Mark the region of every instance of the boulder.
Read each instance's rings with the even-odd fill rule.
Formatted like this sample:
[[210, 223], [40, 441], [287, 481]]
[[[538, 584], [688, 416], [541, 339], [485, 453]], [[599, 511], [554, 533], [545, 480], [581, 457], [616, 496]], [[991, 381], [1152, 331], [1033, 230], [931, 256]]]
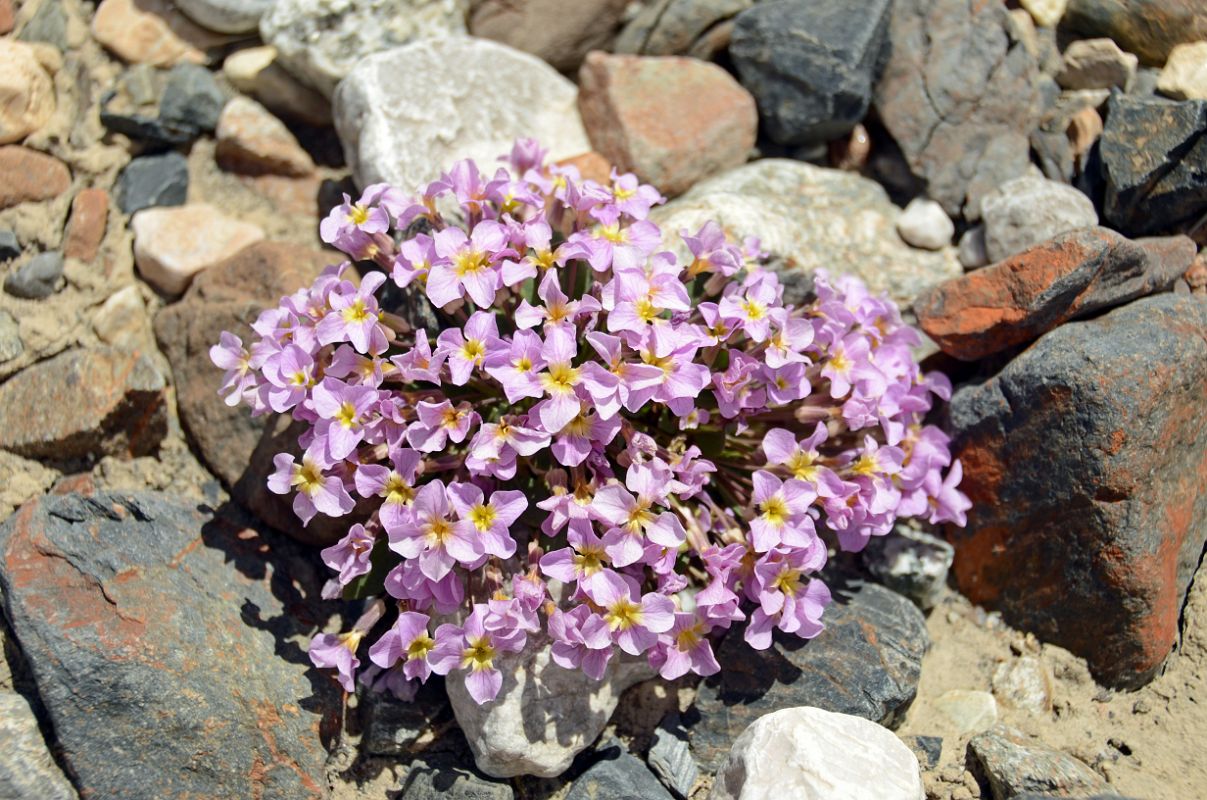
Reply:
[[11, 800], [76, 800], [77, 794], [48, 750], [30, 705], [23, 696], [9, 691], [0, 691], [0, 738], [5, 744], [0, 750], [0, 795]]
[[601, 758], [575, 780], [564, 800], [596, 800], [600, 798], [640, 798], [644, 800], [673, 800], [673, 796], [668, 792], [645, 764], [617, 743], [602, 749]]
[[1006, 182], [985, 196], [982, 201], [981, 214], [985, 227], [986, 252], [991, 262], [997, 262], [1068, 231], [1096, 226], [1099, 220], [1093, 204], [1085, 194], [1067, 184], [1037, 176], [1023, 176]]
[[314, 162], [285, 125], [260, 104], [246, 97], [238, 97], [231, 100], [223, 110], [217, 124], [217, 143], [215, 153], [218, 163], [225, 169], [248, 174], [269, 174], [299, 177], [312, 174], [316, 168]]
[[1109, 791], [1110, 787], [1105, 780], [1086, 764], [1074, 757], [1029, 739], [1021, 733], [1003, 725], [973, 738], [969, 743], [969, 751], [974, 768], [979, 770], [988, 783], [993, 800], [1010, 800], [1025, 792], [1032, 792], [1059, 797], [1081, 797]]
[[1176, 45], [1173, 49], [1158, 79], [1157, 88], [1161, 93], [1178, 100], [1207, 100], [1207, 41]]
[[1160, 66], [1176, 44], [1207, 39], [1207, 16], [1203, 12], [1201, 0], [1069, 0], [1067, 10], [1062, 21], [1063, 26], [1087, 36], [1109, 37], [1125, 50], [1137, 54], [1145, 65]]
[[1115, 42], [1106, 38], [1073, 41], [1064, 52], [1062, 70], [1054, 77], [1060, 86], [1069, 90], [1082, 90], [1118, 88], [1127, 92], [1135, 78], [1139, 59], [1133, 54], [1122, 51]]
[[201, 25], [211, 30], [223, 33], [238, 34], [256, 31], [261, 17], [274, 6], [276, 0], [174, 0], [175, 4], [188, 16]]
[[184, 62], [205, 63], [204, 48], [199, 46], [213, 41], [213, 37], [179, 12], [168, 0], [101, 0], [92, 19], [91, 30], [94, 38], [119, 57], [131, 63], [165, 67]]
[[[55, 198], [67, 191], [71, 183], [71, 175], [67, 166], [57, 158], [22, 146], [8, 145], [0, 147], [0, 210], [26, 202], [37, 202]], [[4, 41], [0, 40], [0, 50]]]
[[536, 56], [563, 73], [577, 70], [590, 50], [610, 50], [628, 0], [578, 0], [572, 3], [556, 0], [487, 0], [474, 5], [469, 21], [469, 32], [474, 36], [496, 41]]
[[37, 254], [4, 279], [4, 290], [10, 295], [25, 299], [42, 299], [50, 296], [61, 288], [60, 282], [64, 271], [64, 262], [62, 254], [54, 251]]
[[169, 295], [177, 295], [184, 291], [196, 274], [224, 260], [264, 238], [264, 232], [259, 226], [223, 215], [218, 209], [208, 204], [197, 203], [178, 207], [149, 208], [135, 214], [130, 223], [134, 236], [134, 258], [140, 276], [157, 289]]
[[647, 4], [625, 26], [615, 42], [615, 52], [648, 55], [698, 55], [694, 50], [714, 32], [731, 27], [734, 16], [754, 5], [754, 0], [657, 0]]
[[905, 208], [897, 221], [896, 228], [898, 233], [904, 241], [912, 246], [927, 250], [939, 250], [950, 244], [955, 232], [955, 226], [940, 204], [925, 198], [914, 198]]
[[173, 151], [162, 154], [142, 156], [131, 160], [118, 177], [115, 191], [118, 206], [125, 214], [133, 214], [144, 209], [159, 206], [179, 206], [185, 203], [189, 181], [187, 161], [182, 154]]

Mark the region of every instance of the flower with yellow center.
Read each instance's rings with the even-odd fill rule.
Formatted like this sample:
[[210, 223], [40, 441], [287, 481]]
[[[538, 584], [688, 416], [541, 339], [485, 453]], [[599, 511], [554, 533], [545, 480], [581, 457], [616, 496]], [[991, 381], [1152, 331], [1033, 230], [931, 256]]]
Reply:
[[626, 597], [619, 597], [607, 609], [603, 617], [612, 631], [624, 631], [642, 623], [643, 612], [641, 606]]
[[461, 668], [470, 670], [474, 672], [493, 669], [493, 659], [496, 654], [496, 649], [488, 636], [467, 637], [467, 647], [462, 650]]

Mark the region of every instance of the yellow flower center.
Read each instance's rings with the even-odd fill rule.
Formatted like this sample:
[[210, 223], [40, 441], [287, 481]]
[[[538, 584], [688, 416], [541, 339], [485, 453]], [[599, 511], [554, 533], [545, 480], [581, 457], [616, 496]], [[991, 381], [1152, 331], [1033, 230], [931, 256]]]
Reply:
[[352, 403], [346, 401], [341, 404], [336, 416], [337, 421], [345, 428], [350, 429], [356, 425], [358, 418], [356, 410]]
[[851, 467], [854, 474], [866, 477], [871, 477], [880, 471], [878, 460], [874, 454], [863, 454]]
[[829, 362], [833, 369], [839, 373], [845, 373], [851, 369], [852, 363], [849, 358], [846, 357], [844, 353], [836, 352], [831, 355]]
[[807, 481], [815, 481], [819, 468], [815, 464], [815, 458], [814, 453], [801, 450], [797, 450], [789, 460], [786, 465], [795, 478]]
[[365, 303], [361, 298], [357, 298], [350, 306], [343, 310], [342, 315], [345, 321], [349, 323], [362, 323], [367, 320], [370, 316]]
[[584, 576], [590, 576], [600, 571], [603, 567], [603, 562], [604, 552], [602, 548], [586, 546], [585, 545], [581, 551], [573, 556], [573, 562], [577, 573]]
[[635, 311], [639, 318], [644, 322], [649, 323], [659, 316], [659, 310], [654, 304], [648, 296], [639, 300], [635, 305]]
[[450, 408], [443, 411], [441, 423], [444, 428], [455, 429], [460, 421], [462, 414], [457, 408]]
[[636, 195], [636, 189], [626, 189], [619, 186], [614, 186], [613, 191], [614, 199], [617, 201], [624, 201]]
[[703, 637], [703, 626], [699, 622], [694, 625], [684, 629], [677, 634], [676, 639], [676, 643], [679, 650], [686, 651], [691, 650], [699, 644]]
[[643, 499], [639, 499], [637, 504], [630, 512], [624, 527], [632, 533], [637, 533], [641, 531], [644, 526], [652, 522], [654, 518], [653, 514], [650, 510], [650, 504], [648, 500]]
[[491, 669], [496, 651], [488, 638], [484, 636], [471, 639], [468, 647], [463, 650], [461, 665], [463, 669], [470, 669], [476, 671]]
[[627, 231], [620, 229], [617, 223], [612, 225], [600, 226], [599, 231], [601, 237], [614, 244], [624, 244], [628, 242], [628, 236]]
[[323, 477], [319, 468], [312, 462], [304, 459], [301, 465], [295, 465], [291, 481], [292, 485], [298, 488], [298, 490], [309, 496], [314, 494], [322, 487]]
[[481, 340], [473, 339], [468, 339], [462, 347], [462, 356], [467, 360], [477, 363], [481, 362], [486, 352], [484, 344]]
[[763, 319], [766, 314], [767, 310], [763, 304], [753, 300], [748, 299], [742, 302], [743, 311], [751, 321], [757, 321]]
[[478, 531], [482, 533], [488, 532], [494, 525], [498, 515], [496, 510], [492, 506], [479, 504], [473, 507], [470, 513], [470, 519]]
[[352, 206], [347, 215], [348, 221], [357, 226], [362, 225], [368, 221], [369, 215], [369, 209], [363, 205], [357, 204]]
[[640, 605], [627, 598], [621, 598], [614, 605], [610, 607], [605, 615], [605, 619], [612, 630], [626, 630], [641, 623], [643, 615]]
[[789, 510], [784, 500], [778, 496], [773, 496], [760, 503], [760, 509], [764, 520], [770, 524], [776, 526], [781, 526], [785, 524], [789, 515]]
[[413, 500], [415, 493], [414, 489], [396, 472], [391, 472], [387, 480], [385, 488], [386, 492], [386, 502], [402, 505], [408, 504]]
[[526, 355], [521, 357], [514, 362], [515, 369], [520, 372], [527, 372], [531, 371], [533, 364], [530, 358]]
[[588, 418], [580, 414], [570, 421], [567, 425], [565, 430], [567, 434], [572, 436], [587, 437], [590, 431], [590, 422]]
[[435, 647], [436, 642], [425, 633], [421, 633], [407, 646], [407, 655], [408, 659], [416, 659], [420, 660], [425, 659], [430, 652]]
[[567, 363], [551, 364], [548, 371], [541, 376], [542, 386], [551, 394], [566, 394], [572, 391], [578, 380], [578, 369], [572, 367]]
[[437, 519], [430, 522], [426, 527], [426, 535], [430, 544], [438, 546], [451, 536], [453, 528], [451, 523], [447, 520], [443, 519]]
[[784, 567], [773, 582], [772, 587], [786, 594], [795, 595], [799, 590], [802, 575], [800, 571], [789, 567]]
[[459, 277], [464, 277], [468, 275], [474, 274], [485, 268], [487, 260], [486, 254], [480, 251], [474, 250], [465, 250], [456, 254], [453, 258], [455, 274]]

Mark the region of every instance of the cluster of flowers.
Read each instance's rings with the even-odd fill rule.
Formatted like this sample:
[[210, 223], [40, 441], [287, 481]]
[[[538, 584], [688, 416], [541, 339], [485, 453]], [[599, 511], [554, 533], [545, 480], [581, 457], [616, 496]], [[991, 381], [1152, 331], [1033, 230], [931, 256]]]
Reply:
[[[612, 174], [609, 186], [582, 179], [574, 167], [547, 166], [537, 144], [522, 140], [492, 177], [465, 160], [414, 198], [381, 184], [336, 208], [321, 226], [322, 238], [358, 261], [375, 264], [360, 279], [346, 262], [259, 316], [250, 348], [227, 332], [211, 354], [228, 373], [222, 390], [230, 404], [245, 403], [257, 414], [288, 412], [307, 423], [301, 459], [278, 454], [269, 487], [293, 498], [299, 518], [349, 516], [348, 534], [321, 555], [336, 574], [325, 594], [371, 599], [351, 632], [316, 636], [310, 657], [353, 691], [355, 678], [406, 697], [432, 673], [466, 670], [466, 688], [479, 703], [493, 699], [501, 688], [500, 657], [538, 634], [549, 638], [555, 663], [600, 679], [617, 651], [643, 656], [667, 678], [718, 671], [711, 645], [716, 633], [741, 621], [750, 647], [769, 648], [774, 629], [807, 638], [819, 634], [830, 591], [815, 575], [827, 561], [827, 538], [854, 551], [907, 515], [962, 525], [967, 504], [943, 432], [921, 423], [935, 396], [946, 398], [951, 388], [941, 375], [922, 375], [910, 352], [917, 340], [889, 299], [871, 296], [857, 280], [817, 274], [810, 302], [789, 306], [756, 241], [735, 244], [713, 222], [682, 236], [690, 262], [660, 249], [663, 235], [647, 214], [663, 197], [631, 175]], [[442, 330], [420, 330], [382, 305], [387, 280], [430, 301]]]

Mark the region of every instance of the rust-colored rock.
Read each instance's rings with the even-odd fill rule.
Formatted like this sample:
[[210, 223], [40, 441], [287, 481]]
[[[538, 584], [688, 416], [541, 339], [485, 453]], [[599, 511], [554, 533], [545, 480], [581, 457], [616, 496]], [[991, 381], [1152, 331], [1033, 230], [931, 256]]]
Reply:
[[744, 163], [755, 142], [758, 120], [754, 98], [720, 67], [690, 58], [613, 55], [597, 52], [589, 54], [580, 72], [579, 109], [593, 148], [624, 172], [633, 172], [668, 195], [680, 194], [704, 177]]
[[57, 158], [28, 148], [15, 145], [0, 146], [0, 210], [22, 203], [52, 199], [67, 191], [70, 186], [71, 176], [67, 166]]
[[612, 165], [605, 157], [594, 151], [588, 152], [555, 162], [560, 166], [572, 166], [577, 169], [584, 180], [592, 180], [605, 185], [609, 183]]
[[1187, 236], [1161, 237], [1132, 241], [1106, 228], [1086, 228], [1063, 234], [992, 266], [944, 282], [920, 296], [914, 305], [920, 327], [947, 353], [963, 360], [974, 360], [1032, 340], [1064, 322], [1169, 288], [1185, 271], [1195, 256], [1195, 245]]
[[1168, 294], [1141, 299], [1093, 320], [1068, 323], [1045, 335], [988, 381], [957, 390], [949, 409], [954, 454], [964, 466], [962, 489], [973, 502], [966, 528], [946, 532], [956, 549], [953, 571], [961, 591], [977, 604], [1002, 611], [1005, 621], [1086, 658], [1096, 678], [1109, 686], [1136, 687], [1156, 674], [1176, 640], [1183, 599], [1207, 540], [1207, 356], [1207, 302], [1202, 297]]
[[539, 57], [560, 71], [569, 72], [577, 69], [589, 51], [597, 49], [610, 49], [627, 4], [627, 0], [578, 0], [568, 3], [563, 0], [486, 0], [475, 5], [469, 19], [469, 31], [474, 36], [494, 40]]
[[106, 190], [99, 188], [88, 188], [79, 192], [73, 201], [71, 214], [66, 230], [64, 241], [64, 256], [91, 262], [97, 254], [105, 234], [109, 204], [109, 196]]
[[1192, 292], [1196, 294], [1207, 294], [1207, 251], [1201, 252], [1183, 276]]
[[13, 4], [12, 0], [0, 0], [0, 35], [8, 34], [13, 30], [15, 21]]

